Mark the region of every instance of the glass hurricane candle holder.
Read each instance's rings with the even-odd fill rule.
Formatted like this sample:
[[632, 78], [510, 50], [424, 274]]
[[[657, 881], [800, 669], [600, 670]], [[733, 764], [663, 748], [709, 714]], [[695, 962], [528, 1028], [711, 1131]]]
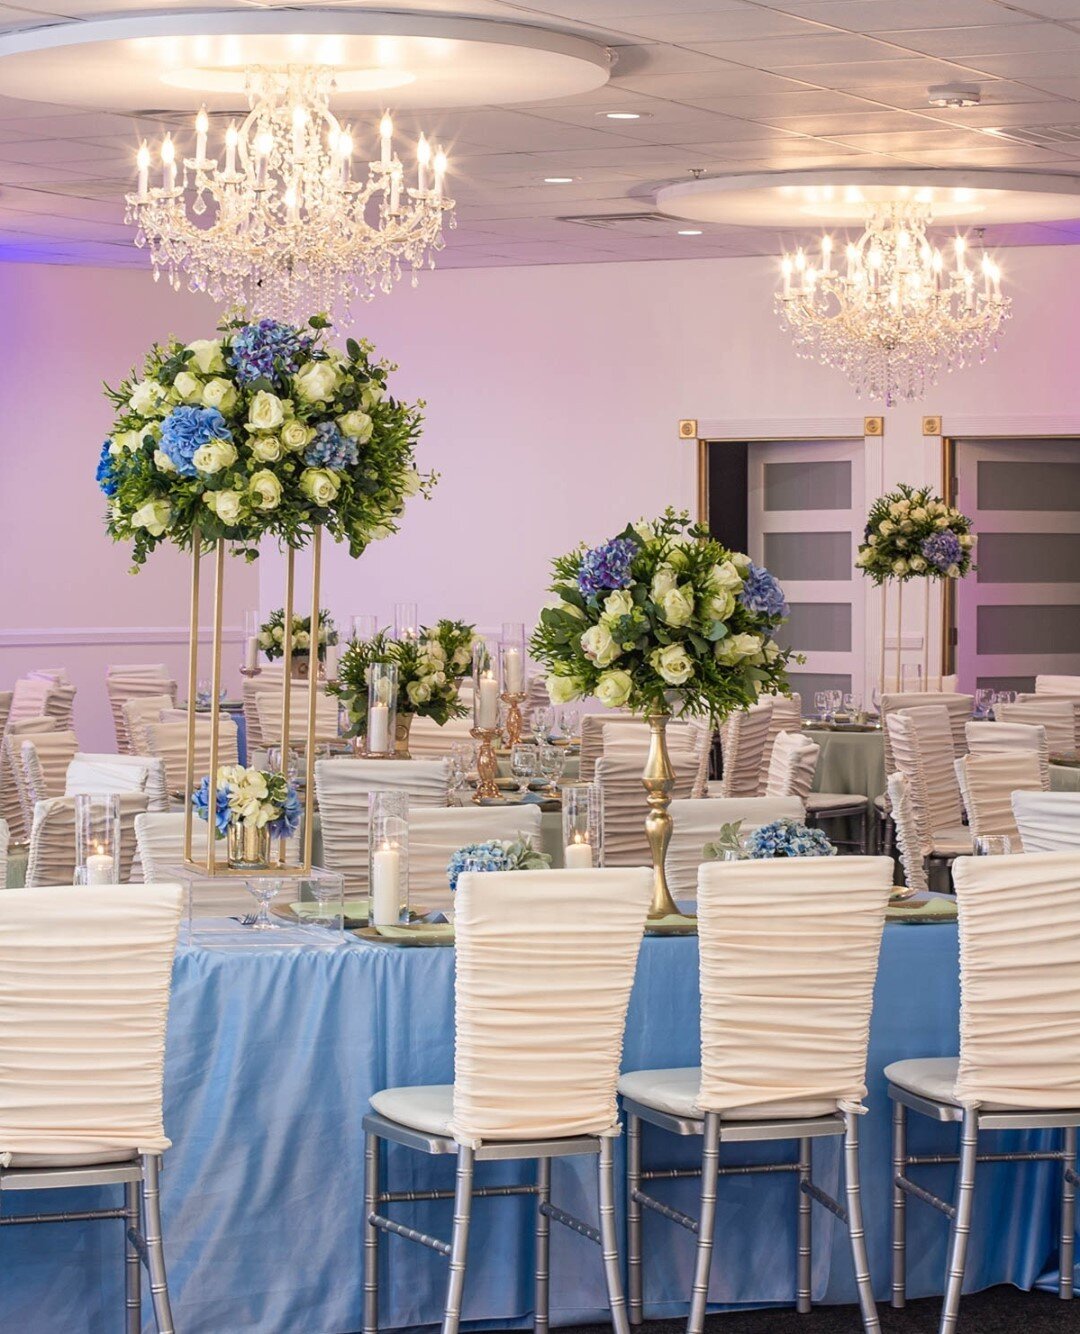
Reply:
[[376, 615], [365, 613], [355, 613], [350, 616], [352, 639], [363, 641], [369, 641], [376, 636], [378, 625], [378, 621]]
[[497, 760], [494, 747], [496, 739], [502, 737], [499, 722], [500, 688], [496, 670], [497, 662], [491, 647], [484, 639], [477, 639], [473, 649], [473, 726], [471, 734], [479, 744], [477, 763], [478, 783], [473, 801], [496, 800], [500, 795], [497, 783]]
[[408, 793], [400, 791], [379, 790], [369, 793], [369, 920], [372, 926], [389, 926], [407, 922], [409, 918], [408, 854], [409, 850]]
[[120, 800], [117, 794], [83, 794], [75, 795], [76, 869], [76, 882], [88, 886], [115, 885], [120, 883]]
[[244, 659], [240, 670], [243, 677], [254, 677], [261, 673], [261, 668], [259, 662], [260, 645], [259, 641], [260, 627], [260, 615], [258, 610], [247, 610], [244, 615]]
[[372, 758], [392, 758], [395, 752], [396, 724], [396, 711], [398, 692], [398, 668], [396, 662], [380, 661], [370, 664], [367, 673], [368, 686], [367, 723], [363, 754]]
[[419, 627], [417, 606], [416, 602], [403, 602], [394, 604], [394, 638], [399, 641], [419, 638]]
[[520, 623], [503, 623], [503, 636], [499, 644], [499, 674], [501, 685], [501, 698], [506, 706], [506, 723], [507, 745], [511, 748], [521, 740], [523, 724], [520, 706], [526, 697], [525, 674], [525, 636], [524, 625]]
[[599, 809], [597, 798], [597, 785], [592, 783], [570, 783], [562, 786], [562, 838], [564, 850], [564, 865], [570, 869], [587, 869], [600, 864], [600, 842]]

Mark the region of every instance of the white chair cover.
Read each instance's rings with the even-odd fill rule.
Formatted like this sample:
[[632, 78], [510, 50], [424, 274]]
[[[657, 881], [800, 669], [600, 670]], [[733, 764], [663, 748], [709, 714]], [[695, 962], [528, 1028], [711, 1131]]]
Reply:
[[765, 796], [774, 797], [794, 796], [804, 803], [813, 785], [820, 754], [820, 746], [801, 733], [780, 732], [775, 739], [767, 772]]
[[73, 710], [76, 687], [68, 682], [59, 681], [54, 683], [46, 702], [46, 714], [56, 720], [57, 727], [63, 729], [71, 729], [73, 724]]
[[1030, 752], [987, 752], [982, 754], [971, 754], [955, 763], [956, 770], [972, 836], [976, 838], [991, 835], [1018, 837], [1018, 831], [1012, 809], [1011, 798], [1014, 790], [1048, 791], [1048, 783], [1044, 785], [1037, 754]]
[[[262, 747], [278, 746], [281, 740], [282, 724], [283, 692], [264, 690], [256, 695], [256, 708], [259, 718], [259, 734]], [[309, 690], [307, 683], [294, 681], [290, 690], [289, 731], [292, 747], [306, 743], [308, 722]], [[318, 745], [338, 740], [338, 702], [336, 697], [328, 695], [324, 689], [317, 689], [316, 704], [315, 740]]]
[[145, 724], [161, 722], [163, 712], [174, 710], [175, 702], [168, 694], [159, 694], [125, 700], [121, 706], [130, 752], [135, 755], [148, 755]]
[[582, 714], [580, 720], [581, 733], [579, 771], [581, 781], [592, 781], [595, 775], [595, 764], [604, 752], [604, 730], [609, 724], [613, 727], [627, 725], [647, 733], [647, 726], [643, 719], [626, 711], [609, 711], [604, 713]]
[[22, 737], [19, 744], [24, 778], [23, 792], [25, 797], [24, 816], [28, 826], [32, 822], [34, 805], [37, 801], [64, 794], [67, 768], [79, 748], [77, 738], [73, 731], [51, 731]]
[[449, 720], [441, 726], [430, 718], [414, 717], [410, 727], [409, 751], [412, 759], [436, 759], [448, 755], [455, 744], [472, 744], [471, 731], [473, 718], [469, 717]]
[[539, 805], [531, 804], [484, 807], [471, 804], [463, 807], [425, 808], [410, 811], [408, 851], [410, 900], [428, 911], [452, 907], [454, 896], [449, 889], [447, 865], [454, 852], [465, 845], [494, 839], [511, 841], [528, 838], [537, 851], [541, 851], [541, 813]]
[[[595, 779], [601, 790], [601, 836], [605, 866], [638, 866], [652, 862], [645, 831], [645, 820], [649, 810], [642, 778], [644, 754], [636, 749], [604, 754], [595, 765]], [[670, 758], [675, 775], [675, 785], [672, 795], [674, 799], [690, 799], [693, 793], [698, 771], [698, 762], [692, 751], [674, 752]]]
[[1080, 960], [1080, 862], [1073, 851], [1022, 856], [960, 858], [953, 867], [959, 913], [961, 983], [960, 1056], [955, 1093], [960, 1104], [1046, 1109], [1080, 1108]]
[[790, 1114], [822, 1115], [833, 1109], [858, 1110], [866, 1091], [865, 1073], [871, 1007], [881, 937], [893, 879], [893, 860], [885, 857], [842, 857], [706, 863], [699, 872], [698, 911], [701, 982], [702, 1073], [699, 1104], [703, 1111], [730, 1113], [733, 1109], [783, 1107]]
[[962, 804], [955, 770], [951, 730], [946, 712], [940, 705], [924, 708], [912, 708], [890, 713], [886, 716], [886, 723], [897, 770], [903, 774], [907, 782], [923, 856], [958, 845], [956, 851], [970, 851], [970, 834], [964, 830]]
[[25, 771], [22, 758], [21, 745], [22, 738], [55, 730], [55, 719], [41, 715], [9, 720], [0, 749], [0, 817], [6, 820], [13, 839], [24, 843], [28, 837], [32, 812], [29, 807]]
[[111, 664], [106, 667], [106, 679], [128, 677], [167, 677], [169, 673], [166, 664], [161, 663], [153, 664], [136, 664]]
[[261, 734], [256, 700], [259, 693], [275, 693], [281, 690], [284, 679], [284, 670], [282, 664], [269, 664], [262, 667], [257, 676], [244, 678], [242, 689], [242, 697], [247, 730], [249, 753], [253, 750], [262, 748], [266, 745]]
[[[184, 859], [184, 812], [169, 813], [148, 813], [135, 815], [134, 827], [138, 856], [146, 883], [170, 883], [175, 874], [175, 868], [182, 866]], [[255, 910], [255, 901], [240, 879], [226, 880], [198, 890], [192, 907], [194, 917], [218, 917], [248, 914]], [[197, 819], [193, 827], [193, 856], [199, 859], [206, 854], [206, 825]], [[300, 840], [298, 835], [287, 841], [287, 857], [295, 865], [300, 855]], [[219, 842], [219, 850], [224, 858], [224, 844]]]
[[1036, 754], [1039, 761], [1042, 787], [1049, 788], [1049, 752], [1045, 727], [1003, 722], [973, 722], [966, 724], [965, 731], [970, 754], [982, 754], [1000, 752], [1030, 752]]
[[886, 779], [892, 817], [895, 826], [896, 844], [904, 874], [904, 884], [915, 893], [926, 893], [929, 889], [923, 852], [907, 781], [902, 773], [896, 771]]
[[7, 724], [11, 708], [13, 696], [13, 691], [0, 691], [0, 735], [2, 735]]
[[9, 832], [6, 821], [0, 820], [0, 890], [5, 889], [7, 884], [7, 863], [9, 840]]
[[971, 717], [974, 700], [972, 695], [947, 690], [940, 692], [921, 692], [887, 693], [882, 697], [881, 706], [886, 773], [895, 772], [898, 766], [892, 751], [887, 725], [888, 716], [894, 712], [915, 708], [944, 707], [948, 713], [953, 747], [953, 759], [961, 758], [967, 751], [965, 727]]
[[[145, 734], [149, 754], [163, 763], [168, 796], [183, 799], [186, 780], [187, 722], [146, 723]], [[198, 786], [204, 776], [209, 773], [211, 757], [211, 722], [209, 717], [196, 717], [194, 786]], [[218, 739], [218, 766], [236, 765], [238, 761], [237, 729], [231, 718], [221, 717]]]
[[456, 1040], [452, 1132], [459, 1143], [619, 1133], [616, 1088], [627, 1008], [653, 884], [650, 869], [568, 870], [463, 874], [455, 902], [456, 969]]
[[1012, 807], [1025, 853], [1037, 853], [1080, 849], [1080, 792], [1017, 791], [1012, 794]]
[[766, 788], [768, 773], [777, 736], [782, 732], [799, 735], [802, 727], [802, 704], [801, 695], [797, 692], [787, 696], [773, 696], [770, 700], [772, 711], [762, 759], [762, 765], [758, 789], [758, 796], [767, 795]]
[[139, 1153], [159, 1153], [170, 1146], [163, 1127], [162, 1092], [165, 1035], [172, 967], [181, 910], [179, 886], [125, 887], [57, 887], [10, 891], [0, 896], [0, 1081], [0, 1166], [51, 1156], [102, 1154], [104, 1162]]
[[1048, 748], [1051, 755], [1076, 751], [1078, 747], [1078, 703], [1067, 699], [1049, 699], [1045, 701], [1032, 701], [994, 705], [995, 718], [1000, 722], [1044, 726]]
[[[76, 864], [75, 796], [63, 796], [36, 803], [31, 831], [25, 885], [30, 888], [52, 885], [71, 885]], [[119, 795], [121, 832], [120, 861], [120, 884], [132, 882], [132, 868], [136, 850], [134, 823], [135, 816], [147, 809], [146, 793], [125, 793]]]
[[724, 824], [741, 824], [740, 834], [746, 835], [761, 826], [783, 818], [802, 820], [805, 816], [804, 804], [796, 797], [754, 797], [674, 800], [669, 808], [673, 821], [673, 830], [665, 861], [665, 870], [670, 891], [676, 900], [693, 900], [697, 891], [698, 870], [703, 860], [702, 851], [706, 843], [717, 840]]
[[1035, 677], [1035, 695], [1069, 696], [1080, 698], [1080, 676], [1076, 675], [1048, 674], [1042, 674]]
[[[670, 758], [674, 767], [681, 772], [688, 765], [693, 766], [694, 774], [690, 796], [703, 797], [707, 787], [709, 762], [712, 739], [712, 728], [709, 722], [693, 719], [685, 721], [670, 721], [667, 726], [667, 744]], [[602, 756], [634, 757], [643, 768], [650, 747], [651, 733], [646, 724], [638, 728], [619, 726], [603, 727], [602, 732]]]
[[148, 811], [165, 811], [170, 808], [163, 761], [148, 755], [125, 755], [77, 753], [67, 768], [63, 795], [145, 792], [148, 799]]
[[771, 722], [773, 700], [762, 700], [749, 708], [732, 712], [721, 726], [720, 731], [723, 768], [721, 796], [728, 797], [757, 795], [763, 766], [763, 756]]
[[53, 683], [47, 679], [21, 678], [15, 681], [7, 725], [33, 717], [45, 716], [55, 718], [55, 713], [49, 709], [49, 701], [54, 689]]
[[408, 792], [410, 811], [415, 807], [446, 807], [450, 798], [447, 760], [380, 760], [334, 759], [317, 760], [315, 767], [315, 785], [321, 820], [325, 866], [344, 875], [346, 892], [350, 894], [366, 894], [368, 887], [369, 814], [367, 796], [376, 789]]
[[129, 735], [123, 706], [130, 700], [151, 697], [168, 696], [171, 705], [175, 705], [177, 694], [177, 683], [170, 678], [163, 666], [158, 672], [157, 665], [145, 666], [135, 665], [131, 668], [114, 667], [107, 670], [106, 687], [112, 711], [119, 753], [131, 753], [132, 740]]

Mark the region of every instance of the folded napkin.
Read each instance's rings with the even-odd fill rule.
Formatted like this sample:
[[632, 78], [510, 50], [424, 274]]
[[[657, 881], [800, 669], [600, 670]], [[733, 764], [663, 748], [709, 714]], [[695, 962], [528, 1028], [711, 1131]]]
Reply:
[[953, 896], [932, 894], [925, 896], [919, 895], [911, 899], [890, 904], [887, 911], [887, 921], [906, 923], [947, 922], [957, 920], [957, 901]]
[[452, 923], [419, 922], [411, 925], [376, 925], [375, 929], [379, 935], [389, 939], [406, 940], [452, 940], [454, 936], [454, 928]]

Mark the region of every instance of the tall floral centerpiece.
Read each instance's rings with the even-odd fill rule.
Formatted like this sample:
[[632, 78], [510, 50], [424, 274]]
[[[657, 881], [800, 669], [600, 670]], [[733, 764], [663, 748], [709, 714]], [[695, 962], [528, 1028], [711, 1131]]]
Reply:
[[[186, 343], [173, 339], [151, 348], [141, 369], [107, 392], [117, 414], [98, 461], [97, 480], [107, 500], [106, 526], [114, 540], [131, 543], [135, 569], [162, 543], [192, 552], [192, 605], [188, 699], [195, 700], [199, 627], [199, 561], [205, 550], [215, 552], [210, 786], [216, 785], [223, 600], [227, 551], [255, 560], [261, 539], [272, 538], [286, 553], [282, 651], [285, 666], [282, 735], [288, 735], [294, 606], [295, 553], [309, 545], [312, 553], [311, 617], [318, 618], [322, 531], [360, 557], [369, 543], [394, 533], [408, 497], [429, 491], [436, 478], [417, 473], [414, 454], [421, 423], [420, 407], [399, 402], [387, 390], [392, 365], [376, 359], [371, 343], [349, 339], [343, 349], [330, 344], [327, 317], [316, 314], [302, 327], [265, 319], [252, 324], [236, 318], [220, 325], [218, 337]], [[309, 690], [306, 800], [311, 800], [316, 692]], [[194, 713], [188, 723], [188, 787], [194, 786]], [[310, 868], [312, 819], [305, 827], [304, 870]], [[207, 837], [207, 870], [216, 867], [213, 839]], [[185, 856], [191, 860], [190, 809], [185, 836]]]
[[655, 885], [650, 917], [659, 918], [677, 913], [666, 882], [664, 862], [672, 826], [668, 808], [675, 780], [666, 745], [666, 724], [671, 717], [705, 716], [718, 723], [734, 710], [751, 706], [761, 694], [787, 693], [786, 665], [790, 654], [777, 645], [774, 635], [788, 614], [783, 592], [774, 577], [742, 553], [731, 552], [683, 513], [668, 509], [656, 521], [633, 523], [596, 549], [581, 547], [553, 561], [552, 603], [543, 610], [530, 645], [535, 658], [547, 667], [549, 695], [556, 704], [591, 695], [610, 708], [625, 707], [646, 717], [652, 735], [643, 780], [650, 810], [645, 823], [654, 865]]
[[[887, 604], [889, 584], [897, 586], [896, 613], [896, 688], [900, 690], [903, 592], [904, 584], [917, 579], [925, 582], [923, 653], [923, 689], [929, 689], [929, 657], [931, 588], [944, 588], [972, 571], [975, 539], [970, 519], [948, 504], [929, 487], [915, 488], [902, 483], [897, 489], [878, 498], [869, 511], [862, 544], [858, 548], [856, 564], [882, 591]], [[879, 679], [880, 692], [885, 693], [886, 609], [883, 605]]]
[[[292, 618], [292, 663], [294, 675], [305, 679], [309, 674], [312, 642], [311, 617], [294, 614]], [[270, 662], [283, 657], [285, 632], [283, 607], [270, 614], [266, 622], [260, 625], [258, 636], [258, 645]], [[320, 610], [318, 618], [318, 629], [315, 637], [317, 663], [321, 666], [326, 661], [327, 647], [338, 644], [338, 631], [328, 611]]]

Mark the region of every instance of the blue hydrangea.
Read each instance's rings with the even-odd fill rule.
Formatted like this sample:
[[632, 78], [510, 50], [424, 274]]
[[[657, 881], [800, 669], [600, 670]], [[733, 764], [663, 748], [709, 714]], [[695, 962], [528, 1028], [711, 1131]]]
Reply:
[[306, 451], [304, 460], [307, 466], [322, 467], [339, 470], [355, 466], [358, 460], [358, 447], [355, 438], [342, 435], [337, 425], [332, 422], [321, 422], [315, 427], [316, 435]]
[[453, 853], [447, 867], [447, 874], [451, 891], [456, 890], [459, 876], [465, 871], [488, 872], [504, 871], [512, 869], [512, 860], [506, 848], [498, 840], [464, 846]]
[[241, 384], [249, 384], [260, 378], [279, 381], [283, 376], [295, 374], [308, 356], [314, 344], [314, 337], [293, 326], [270, 319], [263, 319], [256, 323], [244, 326], [233, 335], [228, 360]]
[[638, 549], [636, 544], [627, 539], [617, 538], [585, 553], [579, 566], [578, 583], [580, 591], [588, 597], [604, 590], [614, 590], [626, 588], [631, 582], [631, 566]]
[[956, 534], [950, 531], [940, 531], [932, 534], [922, 541], [920, 549], [923, 556], [931, 566], [941, 572], [946, 572], [951, 565], [960, 564], [963, 558], [963, 550]]
[[174, 408], [163, 421], [159, 448], [169, 457], [181, 476], [194, 476], [198, 473], [192, 461], [195, 453], [201, 446], [214, 439], [231, 440], [232, 436], [219, 409], [190, 406], [179, 406]]
[[[229, 802], [229, 791], [225, 788], [219, 787], [216, 794], [216, 824], [218, 837], [224, 837], [233, 822], [233, 814]], [[210, 779], [207, 775], [192, 795], [192, 806], [197, 816], [204, 821], [208, 821]]]
[[794, 819], [784, 818], [758, 828], [751, 833], [746, 844], [748, 856], [752, 859], [765, 859], [789, 857], [819, 857], [836, 855], [836, 849], [821, 830], [812, 828]]
[[112, 466], [112, 457], [110, 451], [110, 441], [106, 439], [102, 447], [96, 471], [96, 480], [102, 492], [108, 497], [114, 496], [119, 488], [114, 476]]
[[288, 837], [294, 834], [299, 826], [301, 817], [301, 807], [296, 788], [290, 783], [288, 786], [282, 814], [278, 819], [270, 822], [267, 827], [270, 832], [272, 838]]
[[739, 596], [739, 602], [749, 611], [774, 619], [786, 617], [789, 609], [781, 586], [774, 576], [765, 569], [752, 563]]

